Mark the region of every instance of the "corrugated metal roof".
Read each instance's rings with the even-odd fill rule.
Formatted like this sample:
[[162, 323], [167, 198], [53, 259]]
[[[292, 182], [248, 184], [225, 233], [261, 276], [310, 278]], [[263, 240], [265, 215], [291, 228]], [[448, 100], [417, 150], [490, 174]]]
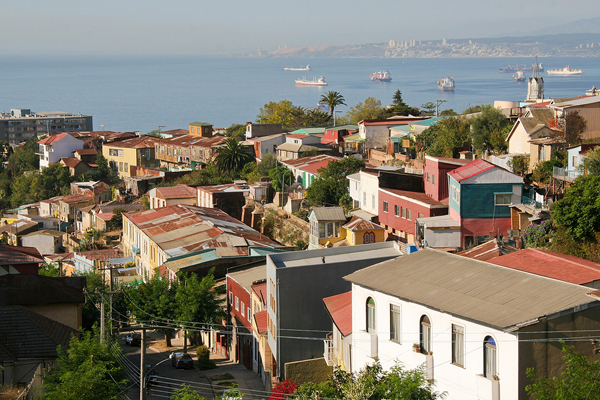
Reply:
[[449, 173], [455, 180], [459, 182], [463, 180], [479, 174], [495, 167], [494, 165], [482, 159], [477, 159], [469, 163], [450, 172]]
[[344, 211], [342, 207], [315, 207], [312, 209], [312, 213], [317, 221], [345, 221], [346, 217]]
[[344, 277], [350, 282], [415, 303], [421, 304], [455, 316], [469, 319], [502, 329], [510, 329], [518, 324], [586, 304], [593, 301], [588, 295], [590, 288], [584, 287], [524, 272], [431, 249], [425, 249], [420, 251], [366, 268]]
[[[497, 241], [497, 239], [493, 239], [482, 244], [466, 250], [456, 253], [457, 254], [466, 257], [482, 261], [486, 261], [514, 252], [518, 251], [518, 249], [512, 246]], [[492, 263], [497, 264], [497, 263], [493, 261], [488, 261]]]
[[329, 297], [323, 299], [324, 304], [334, 323], [343, 336], [346, 336], [352, 333], [352, 291]]
[[251, 293], [253, 282], [267, 278], [266, 277], [266, 263], [261, 265], [251, 268], [240, 271], [228, 273], [227, 275], [232, 279], [237, 282], [240, 286], [244, 288]]
[[361, 218], [357, 216], [353, 216], [353, 217], [349, 223], [343, 225], [344, 228], [351, 231], [372, 230], [383, 230], [383, 227], [372, 222]]
[[263, 334], [267, 332], [267, 327], [268, 323], [267, 322], [268, 318], [267, 314], [267, 310], [263, 310], [258, 312], [254, 314], [254, 317], [257, 328], [259, 334]]

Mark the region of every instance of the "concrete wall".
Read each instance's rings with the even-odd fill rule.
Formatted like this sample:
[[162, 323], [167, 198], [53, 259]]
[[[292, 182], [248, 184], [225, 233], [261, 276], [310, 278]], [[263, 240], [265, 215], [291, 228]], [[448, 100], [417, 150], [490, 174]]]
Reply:
[[323, 382], [327, 380], [332, 376], [333, 370], [333, 366], [328, 366], [323, 358], [316, 358], [318, 359], [302, 360], [304, 361], [293, 362], [285, 364], [285, 380], [290, 379], [299, 385], [310, 382], [317, 383]]

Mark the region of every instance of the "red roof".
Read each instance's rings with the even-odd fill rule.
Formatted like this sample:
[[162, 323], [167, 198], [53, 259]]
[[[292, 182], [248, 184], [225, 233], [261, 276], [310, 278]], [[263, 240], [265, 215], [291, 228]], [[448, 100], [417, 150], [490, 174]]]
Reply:
[[37, 248], [31, 247], [2, 245], [0, 245], [0, 265], [4, 265], [36, 263], [43, 263], [44, 260]]
[[61, 134], [53, 135], [39, 141], [38, 144], [45, 145], [50, 145], [55, 142], [59, 141], [69, 134], [67, 133], [59, 133]]
[[322, 299], [334, 323], [343, 336], [346, 336], [352, 333], [352, 291]]
[[156, 188], [157, 195], [165, 199], [190, 198], [197, 198], [197, 190], [189, 186], [180, 184], [176, 186], [170, 187], [162, 187]]
[[374, 230], [381, 229], [381, 230], [385, 229], [381, 226], [373, 223], [369, 221], [363, 219], [357, 216], [353, 216], [350, 222], [342, 226], [346, 229], [351, 231]]
[[469, 163], [450, 172], [449, 173], [455, 180], [459, 182], [463, 180], [479, 174], [492, 168], [497, 167], [496, 166], [482, 159], [477, 159]]
[[283, 164], [289, 167], [301, 169], [302, 170], [314, 174], [318, 174], [318, 169], [325, 167], [332, 161], [340, 161], [342, 158], [325, 155], [317, 155], [297, 159], [282, 161], [282, 165]]
[[74, 157], [62, 157], [60, 161], [66, 166], [70, 168], [74, 168], [77, 167], [78, 164], [82, 162], [83, 161], [79, 159]]
[[267, 290], [267, 286], [266, 282], [262, 282], [264, 283], [256, 284], [252, 285], [252, 289], [255, 293], [261, 300], [264, 306], [266, 306]]
[[78, 149], [74, 151], [74, 152], [81, 155], [93, 155], [98, 154], [98, 151], [95, 149]]
[[289, 134], [285, 136], [288, 138], [292, 138], [303, 139], [307, 137], [307, 135], [301, 134]]
[[108, 147], [125, 148], [131, 148], [140, 149], [149, 148], [153, 148], [158, 139], [153, 137], [147, 136], [138, 137], [115, 142], [104, 144]]
[[393, 189], [389, 189], [381, 189], [380, 190], [396, 196], [401, 196], [419, 202], [424, 203], [429, 206], [441, 206], [445, 204], [430, 197], [426, 193], [408, 191]]
[[600, 264], [576, 257], [537, 249], [529, 248], [498, 257], [488, 261], [490, 263], [507, 267], [580, 285], [587, 284], [600, 279]]
[[267, 310], [263, 310], [256, 313], [254, 313], [254, 316], [257, 328], [259, 334], [263, 334], [267, 332]]

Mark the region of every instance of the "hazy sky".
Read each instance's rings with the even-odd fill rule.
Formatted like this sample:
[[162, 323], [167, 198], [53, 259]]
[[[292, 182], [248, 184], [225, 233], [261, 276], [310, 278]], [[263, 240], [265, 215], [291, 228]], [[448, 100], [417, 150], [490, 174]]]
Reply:
[[387, 0], [311, 0], [297, 1], [275, 0], [161, 0], [77, 0], [19, 0], [2, 2], [0, 9], [2, 20], [0, 27], [0, 54], [13, 53], [133, 53], [156, 54], [223, 54], [253, 51], [258, 49], [271, 50], [286, 46], [339, 45], [384, 42], [392, 38], [398, 40], [482, 37], [524, 33], [571, 22], [600, 16], [599, 0], [476, 0], [429, 0], [415, 1]]

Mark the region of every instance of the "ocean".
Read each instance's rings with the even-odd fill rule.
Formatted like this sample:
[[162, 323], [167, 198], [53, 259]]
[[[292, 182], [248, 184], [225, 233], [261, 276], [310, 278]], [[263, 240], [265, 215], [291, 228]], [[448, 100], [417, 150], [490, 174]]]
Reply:
[[[534, 58], [478, 58], [350, 59], [328, 58], [321, 59], [239, 58], [189, 56], [56, 56], [41, 55], [18, 56], [0, 55], [0, 110], [8, 111], [12, 108], [28, 108], [34, 112], [59, 111], [92, 115], [95, 130], [150, 132], [161, 126], [163, 130], [186, 128], [190, 122], [199, 121], [211, 123], [216, 129], [255, 120], [262, 106], [271, 101], [290, 100], [296, 106], [315, 107], [323, 93], [336, 91], [343, 95], [347, 105], [337, 108], [343, 112], [370, 97], [380, 100], [384, 106], [390, 104], [395, 91], [401, 89], [404, 102], [414, 107], [438, 100], [447, 100], [440, 105], [440, 110], [451, 109], [460, 112], [473, 105], [492, 103], [496, 100], [524, 101], [528, 84], [513, 82], [512, 73], [498, 73], [499, 68], [509, 65], [535, 63]], [[563, 77], [549, 76], [544, 72], [545, 98], [582, 95], [594, 85], [600, 88], [600, 58], [539, 58], [546, 69], [569, 66], [584, 70], [583, 76]], [[293, 80], [304, 77], [309, 78], [324, 76], [329, 85], [325, 87], [296, 87]], [[444, 76], [453, 76], [456, 86], [455, 92], [439, 92], [435, 83]], [[369, 74], [388, 69], [394, 78], [388, 83], [370, 82]], [[283, 71], [286, 66], [303, 66], [311, 64], [311, 71]]]

